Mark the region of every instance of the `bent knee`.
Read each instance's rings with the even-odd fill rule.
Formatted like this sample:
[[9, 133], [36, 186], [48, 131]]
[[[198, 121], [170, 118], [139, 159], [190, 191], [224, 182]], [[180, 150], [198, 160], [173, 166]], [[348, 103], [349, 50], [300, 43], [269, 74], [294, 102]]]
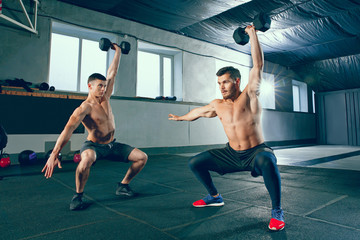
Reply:
[[92, 150], [85, 150], [85, 151], [81, 153], [81, 160], [78, 165], [78, 171], [82, 172], [87, 170], [88, 169], [92, 166], [96, 159], [96, 153]]
[[256, 159], [255, 164], [259, 167], [261, 168], [266, 167], [264, 168], [272, 167], [276, 166], [276, 156], [275, 158], [274, 154], [267, 152], [261, 152], [256, 157]]
[[140, 150], [138, 149], [134, 149], [130, 154], [128, 158], [129, 160], [130, 161], [140, 163], [143, 165], [145, 165], [148, 159], [148, 155]]
[[140, 157], [139, 161], [144, 165], [146, 164], [148, 159], [148, 155], [145, 153], [143, 151]]
[[197, 156], [193, 156], [195, 157], [190, 158], [188, 162], [188, 167], [192, 170], [197, 168], [198, 166], [199, 168], [200, 162], [200, 161], [198, 157]]

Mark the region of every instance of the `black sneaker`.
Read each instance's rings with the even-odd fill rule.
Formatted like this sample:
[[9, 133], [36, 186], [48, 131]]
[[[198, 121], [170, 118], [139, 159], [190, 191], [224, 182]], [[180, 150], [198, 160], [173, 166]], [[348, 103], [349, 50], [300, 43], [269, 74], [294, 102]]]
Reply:
[[131, 197], [135, 196], [135, 194], [129, 186], [129, 185], [126, 184], [126, 185], [119, 183], [118, 182], [118, 186], [116, 190], [116, 195], [121, 195]]
[[72, 199], [70, 203], [70, 210], [73, 211], [78, 210], [82, 210], [86, 208], [86, 204], [82, 201], [82, 195], [75, 194]]

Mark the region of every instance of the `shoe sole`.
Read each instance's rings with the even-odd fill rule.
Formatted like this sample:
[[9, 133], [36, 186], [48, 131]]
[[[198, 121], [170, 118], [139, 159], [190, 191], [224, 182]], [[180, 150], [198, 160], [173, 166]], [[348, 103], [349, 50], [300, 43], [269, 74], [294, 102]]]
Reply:
[[284, 229], [285, 227], [285, 226], [279, 229], [274, 228], [270, 228], [270, 226], [267, 227], [272, 231], [280, 231]]
[[192, 205], [195, 207], [214, 207], [223, 206], [224, 204], [224, 202], [220, 203], [215, 203], [204, 205]]
[[86, 208], [86, 204], [83, 203], [83, 204], [73, 207], [70, 206], [69, 210], [70, 209], [72, 211], [84, 210]]
[[116, 195], [119, 196], [125, 196], [132, 197], [136, 194], [131, 194], [119, 192], [120, 193], [116, 192]]

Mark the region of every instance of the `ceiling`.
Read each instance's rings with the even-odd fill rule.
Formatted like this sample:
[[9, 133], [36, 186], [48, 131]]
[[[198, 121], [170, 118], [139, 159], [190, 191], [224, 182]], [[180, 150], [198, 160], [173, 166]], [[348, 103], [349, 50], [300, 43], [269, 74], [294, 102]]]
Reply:
[[250, 54], [250, 44], [243, 46], [235, 44], [232, 37], [234, 30], [238, 27], [244, 27], [252, 23], [252, 19], [261, 12], [268, 14], [272, 20], [270, 29], [264, 33], [259, 33], [259, 38], [264, 52], [265, 60], [290, 68], [294, 71], [317, 92], [322, 92], [360, 88], [360, 0], [207, 0], [105, 0], [101, 1], [95, 0], [59, 0], [72, 4], [144, 24], [232, 49], [243, 53]]

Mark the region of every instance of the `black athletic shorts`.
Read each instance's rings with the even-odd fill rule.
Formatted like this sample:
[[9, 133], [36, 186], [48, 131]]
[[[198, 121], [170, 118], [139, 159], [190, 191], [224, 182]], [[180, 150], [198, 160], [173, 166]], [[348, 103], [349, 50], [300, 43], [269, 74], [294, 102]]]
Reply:
[[128, 157], [134, 148], [126, 144], [118, 143], [120, 142], [115, 142], [115, 138], [113, 141], [107, 144], [101, 144], [95, 143], [91, 141], [85, 141], [82, 147], [80, 152], [82, 153], [83, 151], [87, 149], [91, 149], [95, 151], [96, 153], [96, 160], [99, 159], [103, 159], [105, 158], [111, 160], [125, 162], [129, 162], [129, 161]]
[[223, 175], [227, 173], [243, 171], [250, 171], [253, 176], [257, 175], [254, 170], [255, 158], [257, 154], [264, 151], [269, 152], [273, 154], [273, 150], [264, 143], [261, 144], [249, 149], [241, 151], [236, 151], [230, 147], [229, 143], [227, 143], [225, 148], [215, 149], [207, 151], [212, 154], [216, 159], [216, 163], [219, 168], [219, 171], [216, 171], [220, 174]]

